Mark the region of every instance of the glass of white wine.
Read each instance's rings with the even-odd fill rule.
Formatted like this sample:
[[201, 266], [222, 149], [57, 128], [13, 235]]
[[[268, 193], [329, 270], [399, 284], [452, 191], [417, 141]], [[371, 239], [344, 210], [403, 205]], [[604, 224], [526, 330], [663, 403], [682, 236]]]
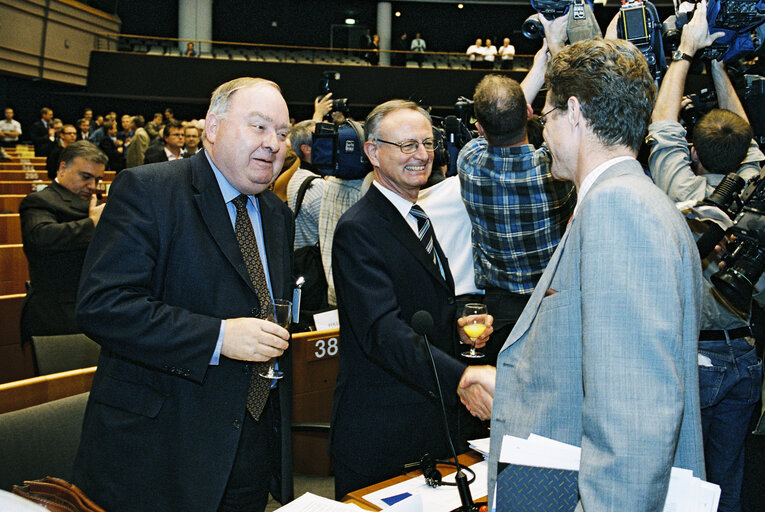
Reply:
[[461, 353], [462, 356], [470, 358], [481, 358], [485, 355], [476, 350], [475, 345], [476, 340], [486, 329], [487, 305], [479, 303], [467, 303], [463, 309], [462, 318], [467, 321], [463, 327], [465, 332], [470, 339], [472, 343], [471, 349]]
[[[282, 299], [275, 299], [273, 302], [273, 311], [272, 315], [268, 315], [267, 320], [275, 323], [286, 329], [289, 329], [291, 318], [291, 311], [292, 305], [291, 301]], [[275, 369], [275, 360], [271, 359], [269, 362], [269, 369], [265, 372], [259, 373], [259, 376], [268, 379], [282, 379], [285, 372]]]

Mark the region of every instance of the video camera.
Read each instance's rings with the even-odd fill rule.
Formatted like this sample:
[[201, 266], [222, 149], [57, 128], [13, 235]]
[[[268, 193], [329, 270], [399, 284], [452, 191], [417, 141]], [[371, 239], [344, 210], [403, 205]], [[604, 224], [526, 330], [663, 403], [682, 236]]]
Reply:
[[539, 13], [529, 16], [524, 22], [521, 28], [523, 35], [529, 39], [540, 39], [544, 37], [544, 29], [538, 17], [543, 15], [547, 20], [552, 20], [571, 12], [568, 24], [568, 34], [570, 42], [576, 42], [581, 40], [590, 39], [600, 35], [600, 30], [594, 17], [592, 0], [531, 0], [531, 6]]
[[[334, 71], [326, 71], [322, 73], [322, 77], [320, 81], [320, 92], [318, 97], [321, 98], [332, 92], [331, 82], [335, 81], [339, 81], [341, 77], [341, 73]], [[342, 113], [344, 117], [348, 117], [349, 111], [348, 102], [348, 98], [334, 98], [332, 101], [332, 110], [324, 116], [324, 120], [331, 120], [331, 112], [338, 112]]]
[[445, 153], [442, 157], [446, 159], [447, 167], [447, 171], [446, 176], [452, 176], [456, 174], [456, 162], [460, 149], [471, 140], [478, 136], [477, 132], [472, 131], [468, 128], [472, 124], [473, 110], [473, 101], [467, 98], [460, 96], [455, 103], [454, 107], [455, 113], [444, 117], [432, 116], [434, 129], [438, 131], [442, 141], [442, 147]]
[[724, 304], [743, 317], [748, 316], [754, 287], [765, 269], [765, 170], [758, 175], [752, 178], [744, 188], [745, 183], [743, 178], [734, 173], [725, 176], [713, 193], [699, 204], [715, 206], [727, 214], [733, 221], [733, 225], [724, 231], [718, 224], [713, 224], [697, 242], [701, 258], [706, 258], [725, 235], [731, 236], [732, 240], [728, 242], [725, 254], [723, 258], [724, 268], [712, 275], [713, 295]]
[[[744, 75], [737, 80], [736, 92], [741, 101], [753, 130], [755, 140], [760, 144], [765, 144], [765, 118], [761, 114], [765, 109], [765, 77], [754, 75]], [[714, 90], [703, 89], [698, 93], [687, 95], [690, 102], [683, 107], [680, 112], [680, 117], [686, 129], [686, 136], [689, 141], [693, 142], [693, 133], [696, 123], [707, 113], [718, 106], [717, 96]]]
[[[699, 58], [703, 60], [718, 60], [728, 63], [734, 62], [741, 58], [753, 54], [762, 49], [765, 36], [765, 0], [709, 0], [707, 6], [707, 17], [710, 34], [723, 31], [726, 35], [718, 39], [708, 47], [699, 52]], [[675, 14], [665, 20], [662, 27], [664, 38], [671, 42], [672, 48], [676, 49], [679, 44], [682, 27], [689, 22], [696, 7], [690, 8], [689, 4], [696, 2], [681, 2], [675, 0]]]
[[617, 37], [632, 42], [642, 52], [646, 59], [652, 76], [659, 83], [666, 71], [667, 66], [662, 38], [662, 25], [658, 13], [654, 4], [646, 0], [623, 0], [619, 15], [619, 22], [617, 26]]

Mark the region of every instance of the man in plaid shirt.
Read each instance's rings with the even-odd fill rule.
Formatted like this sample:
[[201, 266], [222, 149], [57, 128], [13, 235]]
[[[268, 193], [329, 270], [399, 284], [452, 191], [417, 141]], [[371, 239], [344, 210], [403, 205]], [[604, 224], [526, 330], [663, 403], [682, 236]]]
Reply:
[[487, 292], [483, 301], [494, 318], [494, 334], [484, 350], [487, 357], [480, 364], [495, 364], [497, 355], [520, 314], [561, 238], [576, 203], [576, 194], [571, 182], [555, 181], [550, 172], [550, 156], [546, 148], [536, 149], [529, 143], [526, 131], [527, 120], [533, 113], [530, 105], [544, 83], [544, 73], [549, 56], [546, 44], [536, 56], [532, 68], [522, 84], [505, 76], [487, 75], [477, 85], [474, 96], [476, 126], [481, 136], [465, 145], [459, 154], [457, 163], [463, 197], [472, 225], [472, 238], [476, 284]]

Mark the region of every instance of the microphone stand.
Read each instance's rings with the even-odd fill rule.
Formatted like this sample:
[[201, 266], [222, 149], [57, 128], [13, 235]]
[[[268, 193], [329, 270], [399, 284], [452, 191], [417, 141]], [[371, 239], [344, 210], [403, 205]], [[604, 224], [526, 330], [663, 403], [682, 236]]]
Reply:
[[440, 402], [445, 431], [450, 449], [452, 453], [455, 465], [457, 469], [455, 479], [461, 502], [461, 506], [454, 509], [450, 512], [478, 512], [479, 508], [473, 501], [466, 475], [461, 468], [451, 436], [448, 421], [443, 393], [427, 333], [432, 329], [433, 323], [432, 317], [427, 311], [421, 310], [414, 314], [412, 323], [415, 331], [424, 337], [426, 347], [432, 367]]

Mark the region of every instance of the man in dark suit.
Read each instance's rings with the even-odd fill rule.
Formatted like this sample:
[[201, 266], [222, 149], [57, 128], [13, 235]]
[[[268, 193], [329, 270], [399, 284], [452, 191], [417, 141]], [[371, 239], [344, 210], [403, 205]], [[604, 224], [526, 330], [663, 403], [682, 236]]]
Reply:
[[31, 124], [30, 131], [30, 137], [34, 146], [37, 155], [44, 156], [44, 147], [49, 144], [53, 135], [52, 130], [53, 111], [50, 108], [44, 107], [40, 110], [41, 119]]
[[[269, 489], [282, 502], [292, 498], [290, 433], [292, 380], [287, 330], [265, 319], [273, 299], [290, 298], [294, 228], [291, 211], [268, 189], [284, 160], [289, 122], [288, 108], [276, 84], [261, 79], [241, 78], [222, 85], [214, 92], [206, 118], [205, 150], [191, 158], [128, 169], [119, 173], [111, 188], [108, 204], [84, 265], [76, 316], [85, 333], [103, 347], [85, 416], [73, 481], [98, 503], [109, 511], [205, 511], [264, 510]], [[277, 357], [286, 377], [276, 383], [258, 376], [268, 360]]]
[[22, 339], [27, 340], [34, 335], [55, 335], [81, 332], [75, 321], [75, 306], [78, 282], [85, 255], [104, 206], [97, 204], [95, 193], [97, 184], [103, 177], [107, 157], [91, 143], [83, 141], [71, 144], [62, 151], [58, 173], [54, 182], [41, 191], [32, 193], [23, 199], [19, 208], [24, 249], [29, 265], [30, 287], [22, 309], [21, 323]]
[[163, 162], [183, 158], [182, 153], [184, 142], [184, 132], [182, 124], [178, 121], [174, 119], [170, 119], [164, 127], [163, 135], [164, 145], [150, 146], [146, 152], [144, 162], [145, 164]]
[[46, 168], [48, 177], [52, 180], [56, 179], [59, 167], [61, 155], [63, 149], [75, 142], [77, 134], [76, 128], [70, 124], [63, 125], [60, 134], [57, 139], [56, 144], [47, 156], [46, 161]]
[[[433, 376], [423, 336], [416, 334], [410, 324], [414, 312], [425, 310], [433, 317], [435, 326], [429, 336], [437, 369], [447, 405], [451, 433], [457, 438], [457, 385], [466, 365], [456, 359], [458, 341], [453, 279], [446, 258], [431, 229], [420, 226], [423, 212], [416, 203], [420, 187], [427, 181], [432, 168], [434, 145], [430, 116], [413, 102], [393, 100], [376, 107], [366, 120], [364, 150], [374, 168], [375, 180], [366, 195], [345, 213], [337, 224], [332, 251], [342, 344], [332, 420], [332, 451], [335, 457], [335, 491], [338, 498], [354, 490], [399, 474], [403, 464], [419, 460], [426, 452], [437, 458], [450, 455]], [[487, 329], [478, 346], [483, 345], [491, 330]], [[418, 229], [424, 233], [423, 240], [418, 237]]]
[[116, 145], [114, 141], [116, 140], [117, 129], [116, 124], [112, 121], [105, 121], [99, 130], [103, 130], [103, 135], [97, 143], [98, 147], [106, 154], [109, 160], [109, 169], [112, 171], [121, 171], [125, 166], [125, 159], [123, 155], [123, 148]]

